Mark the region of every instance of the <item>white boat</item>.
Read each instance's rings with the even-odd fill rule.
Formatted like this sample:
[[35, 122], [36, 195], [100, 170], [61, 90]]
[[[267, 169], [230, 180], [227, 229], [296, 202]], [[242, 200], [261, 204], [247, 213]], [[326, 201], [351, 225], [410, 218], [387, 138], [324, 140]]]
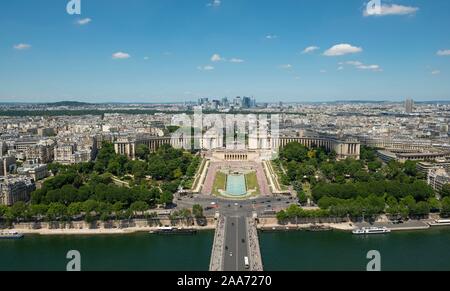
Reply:
[[356, 229], [352, 231], [353, 234], [358, 235], [378, 234], [383, 234], [392, 232], [391, 231], [391, 230], [385, 227], [370, 227], [368, 228], [364, 227], [362, 228]]
[[0, 239], [19, 239], [24, 237], [24, 234], [13, 231], [0, 231]]

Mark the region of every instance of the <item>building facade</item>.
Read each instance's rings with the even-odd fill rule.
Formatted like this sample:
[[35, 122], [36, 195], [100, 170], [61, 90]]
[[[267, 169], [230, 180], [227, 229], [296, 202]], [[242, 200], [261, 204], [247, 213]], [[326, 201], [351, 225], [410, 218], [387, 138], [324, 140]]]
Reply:
[[[314, 148], [321, 147], [328, 151], [335, 151], [337, 155], [337, 159], [344, 159], [351, 158], [359, 160], [360, 156], [360, 144], [357, 140], [351, 139], [342, 141], [332, 138], [308, 137], [249, 137], [246, 145], [237, 146], [237, 150], [271, 150], [275, 151], [285, 147], [288, 143], [297, 142], [309, 148]], [[205, 150], [226, 149], [226, 142], [223, 135], [219, 134], [213, 134], [209, 132], [199, 138], [167, 137], [139, 137], [135, 138], [131, 137], [126, 137], [120, 138], [114, 142], [114, 146], [116, 154], [124, 155], [132, 159], [136, 159], [136, 148], [142, 144], [148, 146], [151, 152], [155, 151], [161, 146], [165, 144], [169, 144], [176, 148], [180, 148], [189, 149], [194, 144]]]
[[30, 194], [36, 189], [35, 184], [33, 180], [29, 178], [19, 177], [21, 178], [15, 177], [10, 177], [0, 177], [0, 204], [10, 206], [14, 204], [19, 201], [27, 202], [30, 198]]

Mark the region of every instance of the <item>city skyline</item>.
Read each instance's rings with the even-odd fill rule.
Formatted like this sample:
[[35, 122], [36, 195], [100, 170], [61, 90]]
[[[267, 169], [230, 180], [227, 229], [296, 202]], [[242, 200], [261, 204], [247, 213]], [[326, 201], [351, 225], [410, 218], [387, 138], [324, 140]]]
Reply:
[[325, 6], [314, 1], [226, 1], [198, 0], [185, 3], [178, 1], [149, 1], [134, 0], [126, 3], [105, 1], [82, 2], [82, 15], [68, 15], [62, 1], [47, 1], [43, 3], [30, 3], [22, 1], [8, 1], [3, 4], [5, 15], [0, 21], [2, 40], [0, 45], [1, 77], [0, 102], [50, 102], [68, 100], [98, 103], [112, 102], [145, 103], [194, 101], [201, 97], [216, 97], [254, 96], [261, 102], [279, 101], [288, 102], [323, 102], [345, 100], [380, 101], [402, 101], [408, 97], [418, 101], [449, 100], [450, 85], [448, 81], [450, 42], [446, 37], [450, 24], [445, 12], [450, 8], [448, 1], [383, 1], [382, 15], [367, 15], [366, 8], [367, 1], [353, 0], [342, 3], [331, 1]]

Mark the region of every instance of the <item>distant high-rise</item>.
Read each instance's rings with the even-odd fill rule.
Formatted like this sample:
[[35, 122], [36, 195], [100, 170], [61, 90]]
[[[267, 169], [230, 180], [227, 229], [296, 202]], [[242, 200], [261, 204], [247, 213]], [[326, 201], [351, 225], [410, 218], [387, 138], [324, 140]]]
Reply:
[[413, 112], [414, 108], [414, 100], [410, 99], [407, 99], [405, 102], [405, 112], [409, 114]]
[[205, 105], [209, 103], [209, 98], [200, 98], [198, 101], [198, 105]]

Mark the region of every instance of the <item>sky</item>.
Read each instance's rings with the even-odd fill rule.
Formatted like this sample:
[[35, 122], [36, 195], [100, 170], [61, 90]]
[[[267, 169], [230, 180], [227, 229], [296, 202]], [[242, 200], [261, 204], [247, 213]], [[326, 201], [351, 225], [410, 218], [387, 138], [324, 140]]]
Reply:
[[91, 102], [182, 102], [205, 97], [216, 98], [242, 96], [253, 96], [260, 102], [314, 102], [344, 100], [386, 100], [399, 101], [410, 97], [418, 101], [437, 100], [450, 100], [450, 0], [382, 0], [377, 10], [367, 10], [368, 0], [107, 0], [81, 0], [81, 15], [69, 15], [65, 7], [70, 0], [1, 0], [0, 8], [0, 102], [49, 102], [67, 100]]

